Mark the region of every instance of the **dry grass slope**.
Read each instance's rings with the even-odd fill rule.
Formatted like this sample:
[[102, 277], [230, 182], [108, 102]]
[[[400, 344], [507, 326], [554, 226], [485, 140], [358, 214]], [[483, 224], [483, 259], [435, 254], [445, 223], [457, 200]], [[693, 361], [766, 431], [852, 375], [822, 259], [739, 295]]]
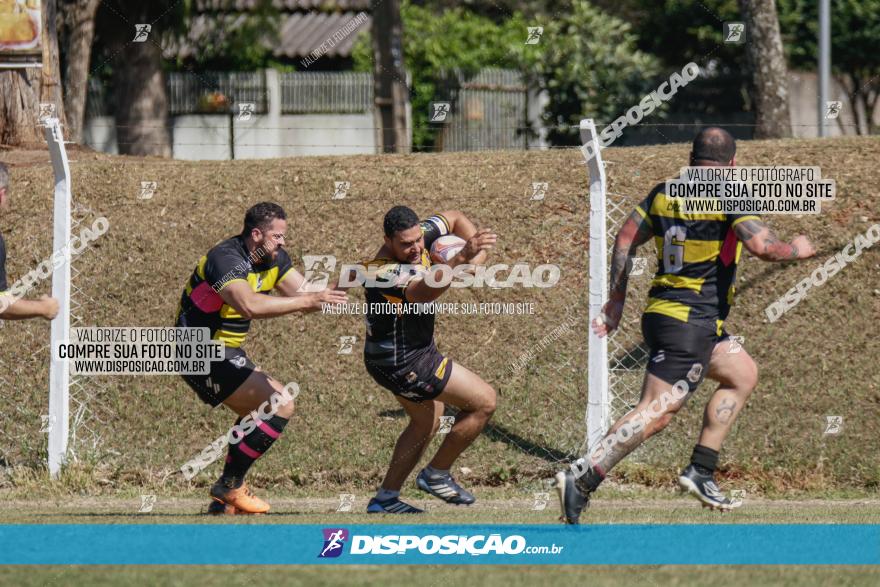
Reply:
[[[559, 263], [562, 281], [553, 289], [488, 289], [448, 292], [446, 301], [534, 301], [534, 316], [442, 316], [438, 321], [439, 348], [492, 383], [501, 394], [495, 425], [461, 460], [476, 483], [530, 484], [554, 467], [554, 460], [577, 449], [583, 437], [586, 371], [587, 180], [578, 150], [550, 151], [307, 158], [263, 161], [191, 162], [111, 157], [78, 151], [72, 166], [76, 201], [109, 219], [111, 230], [75, 264], [85, 324], [127, 326], [171, 325], [184, 282], [200, 256], [216, 242], [239, 231], [244, 209], [260, 200], [275, 200], [288, 210], [291, 227], [288, 249], [295, 260], [303, 254], [334, 254], [343, 262], [358, 262], [372, 255], [381, 242], [381, 217], [391, 205], [404, 202], [423, 214], [457, 207], [500, 234], [497, 262]], [[773, 325], [766, 323], [762, 309], [809, 273], [819, 262], [770, 266], [753, 259], [743, 260], [738, 301], [729, 323], [761, 366], [761, 383], [731, 437], [722, 457], [726, 474], [752, 490], [852, 488], [876, 489], [879, 483], [880, 378], [875, 324], [880, 314], [880, 249], [875, 247]], [[255, 361], [282, 381], [296, 380], [303, 388], [297, 416], [280, 443], [256, 469], [256, 485], [320, 487], [372, 485], [378, 480], [403, 421], [393, 399], [367, 376], [358, 354], [337, 355], [339, 336], [364, 334], [361, 317], [308, 315], [254, 323], [246, 347]], [[66, 482], [74, 489], [184, 483], [172, 472], [225, 430], [232, 419], [220, 409], [210, 413], [175, 376], [101, 378], [88, 384], [95, 396], [86, 413], [101, 438], [97, 450], [88, 450], [89, 433], [76, 440], [80, 462]], [[824, 260], [880, 219], [880, 197], [877, 192], [880, 139], [741, 143], [738, 161], [744, 165], [817, 165], [837, 182], [838, 199], [818, 217], [773, 217], [771, 223], [784, 238], [803, 231], [814, 239]], [[0, 329], [3, 392], [0, 396], [0, 457], [16, 470], [6, 475], [6, 484], [23, 482], [43, 466], [45, 435], [38, 433], [40, 414], [47, 413], [48, 325], [29, 321]], [[51, 171], [47, 163], [29, 163], [6, 152], [15, 164], [12, 208], [2, 217], [11, 277], [19, 277], [51, 254]], [[621, 479], [666, 484], [690, 453], [710, 388], [707, 383], [667, 431], [618, 473]], [[675, 173], [686, 160], [686, 144], [606, 150], [609, 190], [634, 204], [657, 182]], [[508, 365], [564, 321], [571, 312], [577, 323], [514, 377]], [[826, 415], [842, 415], [845, 429], [839, 436], [823, 436]], [[544, 201], [530, 201], [532, 182], [550, 182]], [[334, 181], [352, 182], [345, 200], [330, 199]], [[141, 181], [159, 182], [153, 199], [137, 199]], [[626, 311], [637, 315], [644, 298], [635, 295]], [[215, 470], [195, 479], [204, 485]]]

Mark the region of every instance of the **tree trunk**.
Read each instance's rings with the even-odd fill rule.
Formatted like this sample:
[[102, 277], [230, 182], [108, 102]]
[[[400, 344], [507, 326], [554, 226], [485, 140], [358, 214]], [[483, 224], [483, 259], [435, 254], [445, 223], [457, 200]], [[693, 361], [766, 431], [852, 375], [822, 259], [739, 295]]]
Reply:
[[[142, 42], [128, 42], [115, 61], [118, 66], [114, 68], [114, 78], [117, 142], [120, 153], [141, 156], [152, 155], [170, 157], [172, 153], [167, 118], [168, 110], [165, 80], [161, 64], [161, 48], [152, 38]], [[132, 26], [131, 39], [135, 32]]]
[[95, 31], [95, 16], [101, 0], [74, 0], [63, 5], [68, 15], [66, 21], [69, 29], [66, 52], [67, 64], [64, 103], [68, 126], [68, 139], [78, 143], [82, 141], [82, 129], [84, 124], [91, 52]]
[[41, 148], [45, 143], [39, 126], [40, 102], [55, 104], [56, 115], [64, 125], [64, 113], [61, 88], [58, 76], [58, 48], [55, 21], [56, 13], [55, 0], [43, 0], [41, 8], [42, 28], [42, 68], [13, 69], [0, 71], [0, 96], [4, 97], [0, 105], [0, 144], [28, 148]]
[[788, 74], [781, 39], [775, 0], [739, 0], [739, 6], [746, 24], [746, 48], [751, 77], [756, 115], [755, 138], [780, 138], [791, 137], [791, 122], [788, 97]]
[[33, 148], [38, 147], [43, 140], [38, 124], [39, 110], [39, 96], [40, 74], [38, 69], [28, 69], [0, 70], [0, 96], [4, 97], [0, 105], [0, 144], [11, 146]]
[[383, 152], [407, 152], [412, 148], [409, 144], [406, 113], [409, 96], [403, 64], [402, 25], [399, 0], [380, 0], [373, 5], [372, 14], [372, 35], [374, 58], [373, 70], [375, 103], [380, 140]]
[[43, 66], [41, 70], [41, 84], [40, 101], [44, 103], [51, 103], [55, 105], [56, 118], [60, 120], [63, 128], [66, 124], [60, 70], [60, 61], [57, 30], [57, 0], [42, 0], [43, 37]]

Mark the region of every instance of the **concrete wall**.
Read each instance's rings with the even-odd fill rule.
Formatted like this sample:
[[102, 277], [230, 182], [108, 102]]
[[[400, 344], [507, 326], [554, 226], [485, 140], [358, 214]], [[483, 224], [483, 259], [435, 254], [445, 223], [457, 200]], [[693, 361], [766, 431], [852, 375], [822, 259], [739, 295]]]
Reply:
[[[818, 77], [816, 72], [789, 72], [789, 97], [791, 120], [793, 136], [799, 138], [818, 138]], [[827, 136], [857, 135], [855, 119], [846, 98], [846, 91], [832, 78], [829, 85], [829, 101], [842, 101], [842, 110], [837, 119], [828, 119], [827, 130]]]

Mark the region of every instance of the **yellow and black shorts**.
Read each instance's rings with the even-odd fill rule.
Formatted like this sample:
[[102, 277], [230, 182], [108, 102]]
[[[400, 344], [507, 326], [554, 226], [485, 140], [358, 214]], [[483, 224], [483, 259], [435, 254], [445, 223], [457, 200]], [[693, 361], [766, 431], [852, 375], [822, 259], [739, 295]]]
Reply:
[[394, 366], [392, 362], [375, 356], [364, 354], [364, 361], [368, 372], [378, 384], [400, 397], [417, 403], [436, 398], [442, 392], [449, 380], [453, 366], [453, 361], [441, 354], [434, 343], [421, 352], [411, 355], [403, 365]]
[[184, 380], [202, 401], [214, 408], [223, 402], [239, 388], [257, 368], [243, 350], [239, 348], [225, 347], [223, 360], [211, 362], [209, 375], [181, 375]]

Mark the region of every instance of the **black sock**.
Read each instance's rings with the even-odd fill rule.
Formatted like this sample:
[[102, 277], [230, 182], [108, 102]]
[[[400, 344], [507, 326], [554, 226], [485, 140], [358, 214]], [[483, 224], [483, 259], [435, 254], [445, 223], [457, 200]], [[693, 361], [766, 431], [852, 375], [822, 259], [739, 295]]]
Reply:
[[[241, 486], [245, 476], [252, 464], [269, 449], [282, 432], [287, 424], [288, 420], [277, 415], [267, 420], [255, 419], [257, 425], [252, 432], [235, 444], [230, 444], [226, 461], [220, 481], [229, 488], [236, 488]], [[236, 421], [236, 425], [240, 423], [241, 418]]]
[[604, 479], [605, 477], [595, 466], [591, 466], [583, 475], [575, 478], [575, 485], [579, 491], [586, 495], [595, 491]]
[[700, 474], [707, 475], [712, 475], [716, 469], [719, 457], [719, 452], [699, 444], [697, 444], [694, 449], [692, 454], [691, 463]]

